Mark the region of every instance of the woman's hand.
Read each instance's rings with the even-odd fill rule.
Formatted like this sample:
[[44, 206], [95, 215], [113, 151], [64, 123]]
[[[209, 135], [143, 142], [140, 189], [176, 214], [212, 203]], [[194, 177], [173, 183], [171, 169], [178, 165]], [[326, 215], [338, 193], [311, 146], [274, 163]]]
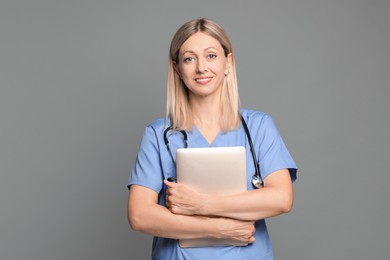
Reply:
[[192, 189], [186, 185], [165, 180], [164, 179], [164, 184], [168, 186], [168, 189], [166, 193], [166, 205], [171, 212], [175, 214], [186, 215], [201, 215], [202, 206], [207, 199], [207, 195], [199, 193]]
[[232, 240], [240, 244], [249, 244], [255, 242], [255, 238], [254, 235], [256, 230], [254, 224], [256, 223], [253, 221], [246, 221], [228, 218], [210, 218], [211, 221], [215, 221], [215, 225], [219, 233], [216, 238], [225, 239], [229, 239], [231, 242]]

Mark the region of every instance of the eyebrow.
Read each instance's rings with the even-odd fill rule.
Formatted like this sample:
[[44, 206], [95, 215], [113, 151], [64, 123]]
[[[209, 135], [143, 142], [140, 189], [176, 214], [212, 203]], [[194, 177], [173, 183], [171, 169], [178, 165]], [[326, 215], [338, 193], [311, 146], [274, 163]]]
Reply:
[[[202, 51], [207, 51], [211, 49], [217, 50], [217, 48], [211, 46], [211, 47], [206, 48]], [[187, 50], [182, 53], [183, 55], [187, 53], [193, 53], [194, 55], [195, 52], [191, 50]]]

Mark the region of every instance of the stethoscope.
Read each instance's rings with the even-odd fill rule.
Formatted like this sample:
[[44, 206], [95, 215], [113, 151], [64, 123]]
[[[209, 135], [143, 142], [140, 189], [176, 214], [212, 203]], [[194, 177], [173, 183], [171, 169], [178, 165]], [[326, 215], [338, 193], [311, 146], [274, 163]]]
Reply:
[[[251, 136], [249, 130], [245, 121], [241, 114], [240, 116], [242, 124], [248, 140], [250, 147], [252, 157], [255, 169], [255, 173], [252, 177], [252, 183], [255, 188], [257, 188], [264, 187], [264, 183], [260, 172], [259, 165], [256, 159], [256, 155]], [[169, 141], [167, 136], [169, 131], [171, 131], [174, 127], [170, 126], [165, 129], [164, 134], [164, 141], [170, 156], [174, 165], [176, 165], [170, 146]], [[187, 133], [183, 130], [177, 130], [183, 135], [184, 147], [184, 148], [188, 148], [188, 138]], [[167, 181], [174, 181], [175, 179], [171, 177], [167, 179], [169, 180]]]

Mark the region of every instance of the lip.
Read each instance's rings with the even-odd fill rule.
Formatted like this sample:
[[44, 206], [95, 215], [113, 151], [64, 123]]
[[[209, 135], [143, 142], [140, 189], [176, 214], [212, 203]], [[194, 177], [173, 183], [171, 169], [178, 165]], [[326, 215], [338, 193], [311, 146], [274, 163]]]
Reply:
[[195, 81], [199, 84], [207, 84], [211, 81], [213, 77], [198, 77], [194, 79], [196, 80]]

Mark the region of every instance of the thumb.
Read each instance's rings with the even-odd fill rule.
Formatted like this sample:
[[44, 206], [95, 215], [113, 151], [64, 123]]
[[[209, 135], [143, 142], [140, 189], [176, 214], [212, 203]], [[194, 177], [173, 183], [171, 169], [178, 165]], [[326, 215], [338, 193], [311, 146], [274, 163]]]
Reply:
[[164, 184], [170, 188], [175, 186], [177, 184], [174, 182], [169, 181], [166, 179], [162, 182], [164, 182]]

